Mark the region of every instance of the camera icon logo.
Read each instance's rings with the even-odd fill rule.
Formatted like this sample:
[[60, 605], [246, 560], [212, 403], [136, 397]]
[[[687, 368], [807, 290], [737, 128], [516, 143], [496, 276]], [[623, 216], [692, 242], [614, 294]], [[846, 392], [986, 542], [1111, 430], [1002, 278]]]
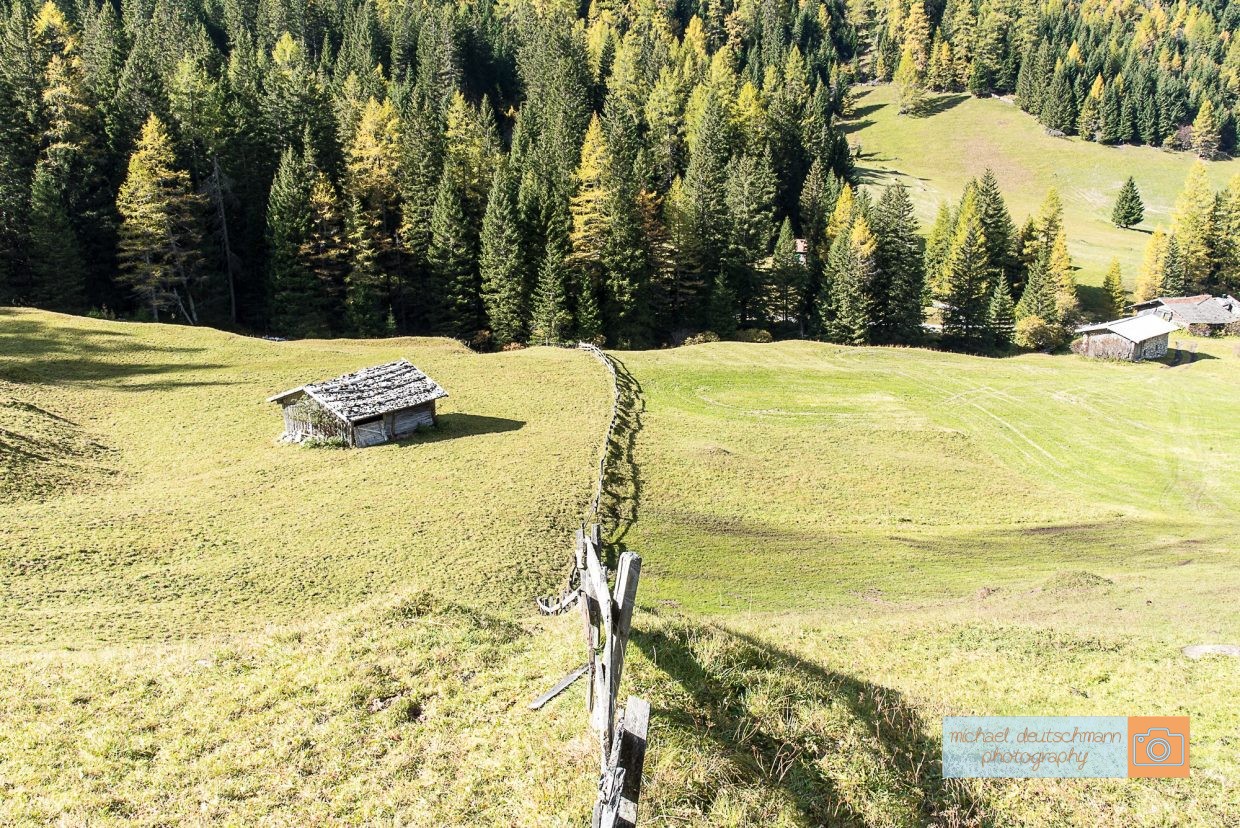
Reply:
[[1140, 766], [1180, 767], [1185, 763], [1184, 737], [1182, 734], [1170, 732], [1167, 728], [1152, 727], [1146, 731], [1132, 735], [1132, 764]]

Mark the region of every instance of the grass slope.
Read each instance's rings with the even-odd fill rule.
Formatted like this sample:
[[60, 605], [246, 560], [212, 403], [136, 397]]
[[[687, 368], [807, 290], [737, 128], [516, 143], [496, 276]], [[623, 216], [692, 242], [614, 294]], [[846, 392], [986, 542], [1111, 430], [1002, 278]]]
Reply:
[[[313, 616], [399, 589], [420, 588], [474, 596], [494, 607], [515, 608], [563, 574], [564, 552], [553, 539], [569, 537], [587, 499], [600, 431], [609, 414], [607, 381], [593, 361], [578, 353], [543, 348], [481, 359], [459, 345], [436, 339], [278, 343], [183, 327], [100, 322], [33, 312], [3, 311], [0, 322], [0, 408], [14, 434], [47, 436], [47, 446], [4, 477], [0, 544], [8, 550], [0, 566], [0, 643], [31, 645], [182, 639], [183, 635], [229, 632]], [[264, 399], [280, 390], [406, 355], [448, 388], [439, 429], [406, 442], [357, 452], [279, 445], [280, 411]], [[28, 500], [32, 485], [42, 487], [47, 499]]]
[[[855, 348], [792, 342], [761, 346], [727, 343], [621, 356], [644, 390], [645, 408], [632, 466], [640, 480], [637, 522], [625, 540], [645, 554], [645, 600], [658, 612], [702, 620], [757, 648], [750, 658], [781, 675], [792, 664], [804, 680], [763, 675], [759, 683], [792, 681], [799, 756], [822, 753], [813, 769], [838, 785], [832, 794], [866, 824], [1010, 824], [1211, 825], [1237, 820], [1233, 787], [1240, 769], [1232, 745], [1240, 717], [1230, 699], [1240, 688], [1233, 660], [1189, 661], [1178, 650], [1191, 643], [1240, 641], [1237, 531], [1240, 527], [1240, 391], [1233, 380], [1240, 355], [1234, 340], [1198, 340], [1204, 358], [1177, 366], [1100, 363], [1073, 356], [1030, 355], [1001, 360], [905, 349]], [[1179, 784], [1017, 781], [947, 786], [922, 764], [937, 758], [938, 721], [943, 714], [1159, 714], [1193, 716], [1195, 778]], [[840, 703], [802, 699], [807, 686], [844, 684], [874, 705], [877, 733], [890, 727], [903, 742], [872, 748], [887, 759], [867, 772], [864, 759], [810, 731]], [[873, 803], [837, 787], [860, 772], [869, 788], [904, 796], [913, 811], [868, 812]], [[776, 697], [749, 714], [730, 712], [741, 732]], [[858, 765], [831, 769], [834, 750], [844, 750]], [[810, 825], [821, 820], [810, 797], [798, 805]], [[749, 825], [769, 818], [761, 808], [748, 812]], [[902, 777], [896, 755], [914, 756]], [[697, 685], [692, 668], [681, 675], [687, 687]]]
[[[1038, 356], [991, 360], [925, 351], [727, 343], [619, 356], [635, 393], [609, 480], [617, 535], [644, 555], [644, 579], [623, 689], [647, 696], [654, 710], [642, 823], [655, 826], [1212, 825], [1236, 823], [1236, 670], [1229, 659], [1184, 660], [1180, 645], [1238, 640], [1235, 512], [1240, 498], [1234, 341], [1200, 341], [1208, 357], [1174, 368]], [[480, 357], [442, 340], [270, 343], [201, 329], [110, 323], [0, 310], [0, 606], [0, 824], [249, 824], [580, 825], [587, 820], [598, 765], [579, 683], [538, 713], [524, 704], [581, 661], [579, 619], [533, 617], [529, 596], [563, 578], [569, 532], [586, 501], [610, 395], [600, 366], [583, 354], [544, 348]], [[1187, 713], [1193, 716], [1193, 779], [1182, 781], [946, 781], [937, 776], [940, 716], [958, 713]], [[299, 382], [406, 355], [449, 388], [441, 429], [397, 445], [354, 452], [275, 445], [280, 418], [264, 397]]]
[[[928, 230], [942, 200], [957, 201], [967, 181], [993, 168], [1017, 224], [1037, 210], [1051, 185], [1057, 188], [1063, 200], [1070, 252], [1081, 271], [1077, 280], [1086, 285], [1099, 285], [1112, 257], [1119, 258], [1127, 284], [1134, 284], [1149, 231], [1169, 226], [1174, 203], [1196, 157], [1148, 147], [1109, 147], [1075, 138], [1052, 138], [1036, 120], [1006, 100], [974, 98], [963, 94], [939, 96], [927, 117], [898, 116], [893, 88], [889, 86], [860, 88], [854, 120], [845, 125], [851, 143], [864, 153], [857, 170], [863, 182], [877, 187], [900, 179], [909, 187], [922, 224]], [[1109, 219], [1121, 185], [1129, 175], [1134, 176], [1146, 205], [1145, 221], [1134, 230], [1118, 230]], [[1240, 160], [1208, 162], [1209, 177], [1219, 188], [1240, 171]]]

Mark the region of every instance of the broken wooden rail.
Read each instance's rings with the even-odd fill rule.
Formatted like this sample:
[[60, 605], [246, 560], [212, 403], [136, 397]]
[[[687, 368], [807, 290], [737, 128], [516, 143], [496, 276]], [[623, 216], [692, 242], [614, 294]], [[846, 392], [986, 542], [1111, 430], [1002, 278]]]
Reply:
[[577, 587], [556, 599], [563, 612], [575, 605], [580, 606], [585, 636], [587, 661], [529, 704], [532, 709], [539, 709], [583, 676], [588, 676], [587, 709], [590, 725], [600, 739], [600, 782], [592, 824], [593, 828], [610, 828], [635, 825], [648, 728], [649, 706], [644, 700], [630, 695], [622, 711], [616, 708], [641, 569], [641, 557], [628, 549], [620, 555], [613, 588], [609, 587], [607, 570], [600, 556], [602, 546], [600, 525], [594, 524], [588, 530], [577, 530], [574, 563]]

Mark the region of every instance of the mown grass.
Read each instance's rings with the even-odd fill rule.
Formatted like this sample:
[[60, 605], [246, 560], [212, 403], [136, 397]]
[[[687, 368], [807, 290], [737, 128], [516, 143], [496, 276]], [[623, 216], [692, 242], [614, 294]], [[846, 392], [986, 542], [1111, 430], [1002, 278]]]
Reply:
[[[619, 354], [626, 407], [608, 479], [610, 534], [643, 554], [643, 579], [623, 690], [647, 697], [653, 712], [641, 824], [657, 826], [1214, 825], [1235, 823], [1236, 669], [1229, 659], [1184, 660], [1181, 645], [1237, 642], [1237, 360], [1234, 340], [1199, 340], [1203, 358], [1173, 368], [1088, 362], [1073, 356], [993, 360], [916, 350], [862, 349], [805, 343], [707, 345], [661, 352]], [[537, 713], [525, 704], [584, 659], [577, 617], [535, 618], [530, 598], [564, 577], [570, 531], [587, 503], [610, 396], [603, 370], [588, 355], [545, 348], [481, 357], [443, 340], [271, 343], [204, 330], [97, 322], [28, 311], [0, 311], [3, 475], [0, 539], [0, 824], [246, 824], [581, 825], [588, 819], [598, 764], [580, 683]], [[1193, 778], [1183, 781], [946, 782], [938, 773], [940, 716], [950, 713], [1180, 714], [1193, 716]], [[448, 387], [442, 428], [400, 445], [353, 451], [275, 445], [280, 417], [264, 397], [301, 382], [405, 355]]]
[[[7, 551], [0, 565], [0, 642], [26, 646], [179, 639], [185, 635], [227, 632], [311, 617], [401, 589], [421, 588], [471, 596], [492, 607], [512, 609], [563, 576], [566, 544], [587, 500], [602, 426], [609, 415], [608, 383], [588, 356], [568, 351], [537, 349], [483, 358], [445, 340], [274, 342], [182, 327], [110, 323], [11, 310], [0, 312], [0, 394], [13, 400], [1, 416], [24, 415], [9, 428], [42, 446], [5, 475], [0, 507], [0, 543]], [[283, 421], [267, 397], [290, 387], [404, 356], [442, 382], [451, 396], [440, 404], [441, 426], [407, 441], [361, 452], [278, 445]]]
[[[902, 723], [854, 712], [880, 735], [869, 747], [811, 737], [813, 725], [839, 711], [838, 698], [791, 703], [799, 744], [774, 751], [815, 757], [808, 768], [826, 781], [796, 783], [788, 824], [1209, 825], [1235, 821], [1237, 712], [1229, 700], [1240, 688], [1234, 661], [1190, 661], [1179, 653], [1183, 645], [1240, 640], [1237, 509], [1240, 504], [1240, 401], [1235, 340], [1196, 340], [1203, 357], [1182, 365], [1101, 363], [1072, 356], [1032, 355], [1000, 360], [905, 349], [865, 349], [792, 342], [760, 346], [725, 343], [621, 356], [644, 390], [645, 412], [632, 466], [640, 480], [639, 518], [625, 541], [645, 554], [643, 595], [653, 610], [750, 643], [764, 667], [740, 684], [793, 681], [799, 689], [842, 682]], [[942, 715], [959, 714], [1186, 714], [1193, 717], [1194, 777], [1186, 782], [1046, 781], [943, 783], [934, 767]], [[746, 818], [722, 824], [763, 824], [775, 810], [754, 803]], [[743, 732], [767, 712], [731, 713]], [[896, 748], [881, 742], [887, 726], [907, 734]], [[688, 693], [705, 684], [689, 670], [681, 677]], [[895, 756], [913, 756], [901, 775]]]
[[[1012, 103], [998, 98], [978, 99], [962, 94], [940, 96], [932, 101], [931, 114], [919, 117], [897, 115], [894, 90], [889, 86], [859, 88], [855, 119], [845, 126], [850, 142], [864, 153], [857, 169], [863, 183], [877, 186], [900, 180], [909, 187], [920, 219], [928, 231], [942, 200], [957, 201], [967, 181], [993, 168], [1017, 225], [1038, 209], [1049, 187], [1056, 186], [1064, 202], [1069, 248], [1079, 269], [1078, 281], [1084, 285], [1099, 286], [1113, 256], [1119, 259], [1128, 286], [1134, 285], [1149, 232], [1158, 227], [1168, 228], [1175, 201], [1196, 157], [1149, 147], [1109, 147], [1075, 138], [1049, 137], [1042, 126]], [[1145, 221], [1133, 230], [1122, 230], [1111, 225], [1110, 215], [1120, 188], [1128, 176], [1134, 176], [1146, 206]], [[1208, 162], [1208, 177], [1219, 188], [1240, 171], [1240, 160]]]

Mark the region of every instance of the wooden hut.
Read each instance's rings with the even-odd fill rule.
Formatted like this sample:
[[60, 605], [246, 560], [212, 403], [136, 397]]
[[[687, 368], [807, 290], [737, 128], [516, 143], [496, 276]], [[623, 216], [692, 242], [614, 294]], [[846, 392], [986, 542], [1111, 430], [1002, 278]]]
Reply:
[[282, 406], [285, 428], [282, 440], [300, 442], [307, 439], [339, 439], [349, 446], [365, 447], [408, 436], [420, 428], [436, 424], [436, 400], [449, 396], [436, 382], [405, 359], [364, 369], [334, 379], [298, 387], [271, 397], [267, 400]]
[[1093, 325], [1082, 326], [1075, 331], [1080, 337], [1073, 345], [1073, 350], [1086, 356], [1134, 361], [1159, 358], [1167, 354], [1169, 334], [1180, 328], [1173, 323], [1158, 316], [1146, 315]]

